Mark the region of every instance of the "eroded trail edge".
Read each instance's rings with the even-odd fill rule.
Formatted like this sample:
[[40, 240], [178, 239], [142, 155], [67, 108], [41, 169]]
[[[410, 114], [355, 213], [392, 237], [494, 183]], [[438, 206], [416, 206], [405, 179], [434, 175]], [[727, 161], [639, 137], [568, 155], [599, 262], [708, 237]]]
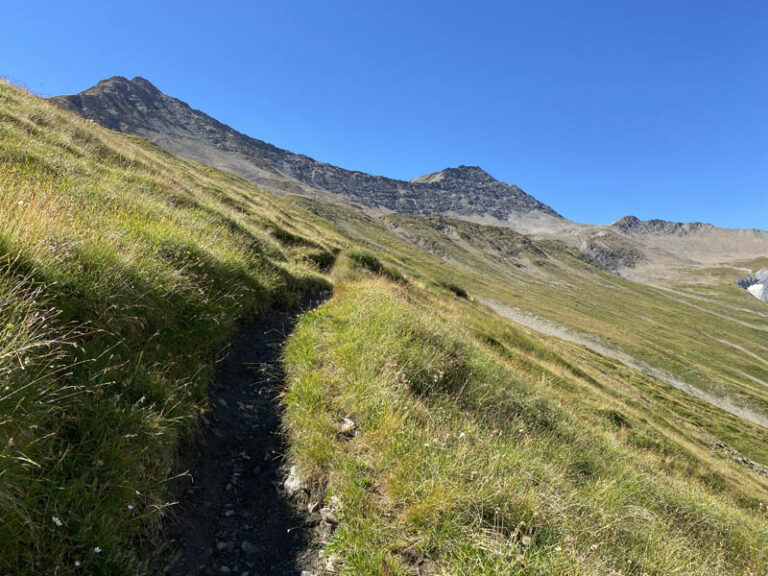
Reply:
[[168, 555], [177, 559], [164, 573], [168, 576], [183, 576], [199, 574], [233, 574], [237, 576], [296, 575], [301, 573], [307, 544], [307, 524], [280, 488], [281, 470], [285, 448], [280, 432], [281, 408], [279, 396], [284, 382], [279, 355], [300, 314], [318, 305], [329, 293], [306, 298], [294, 311], [274, 312], [259, 321], [242, 325], [235, 335], [225, 358], [219, 364], [210, 388], [211, 412], [202, 418], [206, 428], [199, 441], [199, 452], [189, 475], [184, 477], [178, 492], [180, 500], [169, 533], [172, 545]]

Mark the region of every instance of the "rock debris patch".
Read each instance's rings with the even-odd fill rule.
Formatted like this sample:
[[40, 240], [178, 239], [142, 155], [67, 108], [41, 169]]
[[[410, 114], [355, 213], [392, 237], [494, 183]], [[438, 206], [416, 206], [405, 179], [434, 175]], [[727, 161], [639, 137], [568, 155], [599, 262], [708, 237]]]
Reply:
[[[286, 337], [292, 328], [299, 311], [274, 313], [259, 323], [243, 326], [235, 337], [225, 358], [218, 366], [210, 391], [212, 411], [203, 418], [204, 430], [199, 441], [197, 458], [178, 490], [180, 503], [169, 528], [171, 566], [164, 571], [165, 576], [230, 574], [238, 576], [289, 575], [299, 576], [309, 565], [308, 537], [312, 530], [308, 514], [298, 509], [284, 488], [282, 465], [285, 448], [280, 433], [281, 409], [279, 399], [283, 378], [279, 357]], [[300, 309], [304, 311], [328, 295], [324, 295], [312, 302], [307, 300]]]
[[713, 443], [714, 448], [727, 454], [736, 461], [746, 466], [759, 475], [768, 479], [768, 469], [751, 460], [736, 450], [719, 440], [715, 440]]

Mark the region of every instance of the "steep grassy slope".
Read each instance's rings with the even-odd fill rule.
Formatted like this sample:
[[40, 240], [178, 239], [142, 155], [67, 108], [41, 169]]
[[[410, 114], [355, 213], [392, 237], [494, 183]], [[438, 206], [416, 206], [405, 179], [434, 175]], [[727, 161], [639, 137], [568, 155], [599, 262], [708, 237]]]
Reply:
[[[322, 480], [343, 502], [342, 522], [330, 546], [345, 573], [555, 573], [762, 574], [767, 566], [766, 478], [735, 457], [732, 446], [761, 464], [768, 464], [768, 430], [683, 393], [667, 383], [580, 347], [526, 330], [492, 314], [476, 297], [484, 296], [595, 334], [696, 383], [722, 382], [758, 407], [765, 398], [765, 320], [753, 299], [726, 285], [727, 271], [711, 272], [723, 282], [669, 291], [638, 286], [596, 270], [558, 242], [535, 242], [514, 232], [452, 221], [369, 216], [349, 206], [268, 194], [237, 178], [175, 157], [142, 140], [106, 131], [0, 82], [0, 572], [14, 574], [146, 574], [162, 553], [158, 527], [170, 504], [167, 486], [179, 445], [191, 433], [195, 416], [204, 408], [212, 364], [238, 319], [293, 302], [302, 292], [335, 286], [335, 297], [303, 321], [285, 356], [293, 382], [285, 397], [293, 456], [305, 474]], [[356, 437], [339, 436], [335, 424], [348, 415], [360, 426]]]
[[[418, 220], [402, 216], [390, 216], [391, 220], [403, 234], [441, 247], [457, 267], [483, 271], [486, 279], [494, 280], [477, 286], [475, 291], [509, 305], [528, 310], [577, 330], [595, 335], [659, 369], [665, 370], [688, 383], [761, 413], [768, 419], [768, 365], [764, 343], [768, 328], [759, 313], [765, 308], [734, 284], [736, 273], [731, 269], [728, 273], [692, 270], [695, 276], [690, 283], [667, 290], [627, 281], [586, 265], [578, 254], [557, 243], [539, 242], [527, 249], [517, 233], [501, 229], [492, 229], [454, 220]], [[509, 248], [515, 241], [520, 247]]]
[[[768, 566], [768, 522], [765, 506], [768, 486], [749, 470], [713, 456], [709, 436], [697, 426], [681, 422], [663, 403], [674, 401], [701, 409], [689, 398], [642, 374], [634, 374], [582, 349], [562, 349], [504, 324], [488, 311], [461, 298], [447, 299], [440, 293], [339, 271], [340, 277], [333, 300], [305, 317], [285, 352], [292, 384], [287, 394], [287, 426], [293, 445], [292, 455], [307, 478], [343, 503], [340, 525], [325, 554], [342, 574], [659, 574], [762, 574]], [[356, 434], [341, 433], [340, 423], [348, 418], [356, 423]]]
[[[732, 267], [698, 270], [687, 284], [671, 287], [654, 287], [632, 282], [590, 266], [579, 254], [557, 241], [534, 241], [509, 229], [489, 227], [447, 218], [421, 219], [394, 214], [362, 221], [339, 206], [314, 204], [305, 199], [303, 203], [327, 220], [335, 222], [347, 235], [389, 256], [391, 261], [430, 283], [440, 278], [463, 287], [473, 296], [489, 299], [505, 307], [526, 311], [623, 352], [625, 356], [700, 389], [736, 413], [748, 415], [753, 422], [768, 422], [768, 348], [766, 344], [766, 307], [733, 283], [740, 271]], [[725, 425], [721, 420], [702, 417], [700, 421], [713, 435], [768, 467], [768, 436], [746, 436], [739, 425]], [[753, 269], [763, 265], [761, 260], [739, 264]]]
[[79, 563], [95, 574], [134, 573], [148, 538], [154, 537], [167, 500], [166, 487], [178, 442], [206, 400], [205, 389], [217, 348], [223, 345], [237, 319], [274, 305], [287, 305], [302, 292], [328, 286], [318, 268], [332, 263], [339, 237], [313, 218], [235, 178], [171, 156], [146, 142], [115, 134], [80, 119], [0, 82], [0, 445], [0, 573], [69, 573]]

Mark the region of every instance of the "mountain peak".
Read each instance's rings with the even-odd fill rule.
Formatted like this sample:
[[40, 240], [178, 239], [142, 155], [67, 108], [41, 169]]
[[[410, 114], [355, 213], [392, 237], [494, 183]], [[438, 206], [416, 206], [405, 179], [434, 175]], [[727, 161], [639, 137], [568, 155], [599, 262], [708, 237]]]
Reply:
[[115, 85], [127, 84], [131, 82], [124, 76], [117, 75], [106, 79], [100, 80], [91, 90], [101, 87], [105, 87]]
[[137, 76], [131, 79], [121, 76], [114, 76], [107, 79], [101, 80], [93, 87], [84, 92], [86, 94], [97, 94], [107, 92], [130, 92], [141, 91], [157, 95], [162, 95], [161, 91], [149, 81], [143, 77]]
[[457, 167], [451, 167], [415, 178], [410, 181], [413, 183], [438, 183], [447, 180], [459, 180], [476, 183], [487, 182], [499, 182], [479, 166], [473, 166], [461, 165]]
[[78, 94], [66, 96], [58, 96], [51, 98], [53, 102], [62, 107], [114, 130], [136, 134], [151, 139], [149, 133], [164, 133], [170, 128], [169, 122], [184, 115], [188, 107], [180, 101], [167, 96], [149, 81], [141, 76], [136, 76], [131, 79], [121, 76], [114, 76], [100, 81], [94, 86]]
[[140, 76], [135, 76], [130, 82], [131, 84], [144, 90], [161, 94], [160, 90], [148, 80]]
[[616, 221], [611, 224], [612, 227], [618, 228], [623, 231], [629, 231], [637, 227], [641, 223], [640, 219], [633, 215], [627, 215]]

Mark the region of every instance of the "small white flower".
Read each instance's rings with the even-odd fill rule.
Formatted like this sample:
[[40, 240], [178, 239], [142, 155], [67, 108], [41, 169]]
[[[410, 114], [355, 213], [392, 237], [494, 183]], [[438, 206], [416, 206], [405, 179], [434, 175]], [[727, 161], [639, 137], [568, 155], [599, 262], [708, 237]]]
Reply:
[[81, 562], [76, 560], [74, 563], [74, 565], [77, 569], [78, 568], [82, 566], [82, 564]]
[[134, 505], [130, 504], [128, 504], [127, 507], [127, 509], [132, 511], [133, 509], [134, 511]]
[[94, 548], [94, 552], [97, 554], [100, 554], [102, 551], [102, 549], [98, 546]]
[[52, 519], [53, 522], [56, 526], [60, 527], [64, 525], [63, 524], [61, 520], [56, 516], [53, 516]]
[[20, 200], [16, 203], [20, 206], [23, 206], [24, 205], [24, 201], [22, 200]]
[[467, 435], [463, 432], [461, 432], [459, 435], [459, 439], [462, 439]]

